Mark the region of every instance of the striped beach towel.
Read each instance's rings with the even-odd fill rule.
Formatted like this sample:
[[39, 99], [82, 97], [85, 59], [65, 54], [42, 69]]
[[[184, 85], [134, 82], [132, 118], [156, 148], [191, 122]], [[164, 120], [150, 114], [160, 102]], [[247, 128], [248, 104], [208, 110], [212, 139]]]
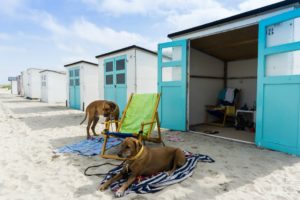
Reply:
[[[144, 193], [152, 193], [157, 192], [168, 186], [182, 181], [189, 177], [193, 174], [193, 171], [196, 167], [198, 161], [212, 163], [215, 161], [213, 159], [206, 155], [197, 154], [193, 154], [185, 151], [186, 159], [187, 157], [187, 162], [183, 166], [179, 168], [170, 176], [165, 172], [162, 172], [157, 174], [150, 177], [138, 177], [132, 185], [125, 191], [124, 195], [134, 192], [143, 194]], [[102, 184], [108, 180], [113, 176], [121, 171], [122, 166], [118, 166], [110, 171], [106, 177], [102, 180], [100, 184]], [[121, 179], [110, 186], [111, 191], [116, 192], [127, 179]]]

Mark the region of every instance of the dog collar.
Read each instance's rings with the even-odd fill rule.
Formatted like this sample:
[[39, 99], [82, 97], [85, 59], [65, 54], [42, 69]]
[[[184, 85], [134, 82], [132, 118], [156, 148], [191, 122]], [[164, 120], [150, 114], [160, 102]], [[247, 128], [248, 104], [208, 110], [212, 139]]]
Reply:
[[142, 146], [138, 153], [134, 156], [128, 159], [129, 160], [135, 160], [140, 157], [144, 150], [144, 146], [142, 144]]

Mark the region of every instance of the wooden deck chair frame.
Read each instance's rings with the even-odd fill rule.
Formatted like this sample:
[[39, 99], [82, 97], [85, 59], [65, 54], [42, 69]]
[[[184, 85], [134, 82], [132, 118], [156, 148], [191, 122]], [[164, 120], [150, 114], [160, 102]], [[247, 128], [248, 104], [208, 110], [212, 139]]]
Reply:
[[[141, 125], [140, 129], [138, 133], [133, 133], [133, 136], [137, 138], [140, 141], [148, 141], [158, 143], [162, 143], [164, 146], [164, 143], [161, 137], [160, 123], [158, 113], [157, 111], [160, 100], [160, 94], [157, 94], [157, 101], [154, 108], [155, 111], [152, 116], [151, 121], [147, 122], [142, 122]], [[109, 138], [109, 137], [113, 137], [118, 138], [118, 137], [111, 135], [104, 134], [108, 131], [111, 124], [117, 122], [114, 120], [110, 120], [106, 122], [105, 123], [105, 128], [103, 132], [102, 133], [104, 138], [104, 142], [102, 148], [101, 157], [104, 158], [121, 160], [125, 160], [124, 158], [120, 158], [119, 156], [111, 154], [105, 154], [106, 150], [106, 145]], [[117, 133], [118, 132], [119, 132], [121, 128], [126, 115], [126, 113], [131, 102], [132, 98], [134, 94], [131, 94], [131, 95], [123, 113], [120, 121], [117, 121], [118, 125]], [[151, 137], [152, 132], [155, 125], [156, 123], [157, 127], [158, 137]], [[149, 132], [146, 136], [143, 136], [143, 132], [146, 125], [150, 125]]]

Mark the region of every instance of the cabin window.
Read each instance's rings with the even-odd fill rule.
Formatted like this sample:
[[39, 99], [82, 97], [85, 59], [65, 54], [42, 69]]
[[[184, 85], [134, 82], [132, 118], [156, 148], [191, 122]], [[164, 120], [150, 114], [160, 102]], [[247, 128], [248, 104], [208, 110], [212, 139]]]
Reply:
[[116, 76], [117, 84], [125, 84], [125, 73], [120, 73], [122, 74], [117, 74]]
[[113, 75], [106, 75], [106, 85], [112, 85], [113, 83]]
[[122, 60], [117, 60], [116, 63], [116, 70], [125, 70], [125, 59], [120, 59]]
[[105, 71], [107, 72], [109, 72], [113, 71], [113, 62], [107, 62], [105, 65]]

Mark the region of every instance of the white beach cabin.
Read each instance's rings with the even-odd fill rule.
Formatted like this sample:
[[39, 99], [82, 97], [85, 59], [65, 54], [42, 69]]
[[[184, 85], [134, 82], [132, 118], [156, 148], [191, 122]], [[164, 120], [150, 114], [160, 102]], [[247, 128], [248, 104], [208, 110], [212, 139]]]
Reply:
[[[213, 136], [252, 143], [259, 146], [294, 154], [300, 155], [300, 8], [300, 0], [287, 0], [230, 17], [167, 35], [173, 42], [159, 44], [158, 51], [158, 78], [159, 86], [158, 91], [162, 93], [160, 111], [161, 127], [175, 130], [203, 132], [207, 130], [219, 130], [219, 127], [205, 126], [208, 105], [216, 104], [218, 98], [223, 88], [236, 88], [240, 90], [239, 110], [242, 106], [244, 110], [236, 111], [250, 114], [254, 124], [255, 132], [245, 131], [239, 132], [232, 128], [220, 129], [220, 133]], [[166, 50], [172, 53], [172, 60], [165, 60], [161, 57]], [[245, 103], [249, 109], [245, 109]]]
[[93, 101], [99, 99], [98, 84], [98, 65], [90, 62], [81, 60], [81, 61], [76, 62], [64, 65], [68, 71], [67, 76], [67, 103], [70, 108], [81, 110], [84, 110], [86, 106]]
[[11, 94], [17, 95], [18, 93], [18, 77], [8, 77], [8, 81], [10, 81], [11, 85]]
[[110, 100], [116, 102], [119, 106], [122, 113], [126, 105], [128, 99], [131, 93], [157, 93], [157, 53], [153, 51], [134, 45], [124, 48], [109, 52], [96, 56], [98, 60], [99, 66], [99, 98], [101, 99]]
[[19, 75], [17, 77], [17, 85], [18, 95], [21, 95], [22, 93], [23, 88], [22, 77], [23, 76]]
[[29, 99], [40, 99], [41, 97], [41, 82], [40, 73], [38, 72], [42, 71], [42, 69], [32, 68], [28, 68], [28, 69], [24, 71], [23, 78], [24, 96], [25, 97]]
[[19, 94], [23, 97], [25, 97], [28, 89], [27, 80], [27, 74], [26, 70], [24, 71], [22, 71], [21, 74], [21, 94]]
[[67, 96], [66, 80], [67, 80], [66, 72], [50, 70], [44, 70], [40, 72], [41, 82], [41, 101], [49, 103], [62, 103], [66, 102]]

